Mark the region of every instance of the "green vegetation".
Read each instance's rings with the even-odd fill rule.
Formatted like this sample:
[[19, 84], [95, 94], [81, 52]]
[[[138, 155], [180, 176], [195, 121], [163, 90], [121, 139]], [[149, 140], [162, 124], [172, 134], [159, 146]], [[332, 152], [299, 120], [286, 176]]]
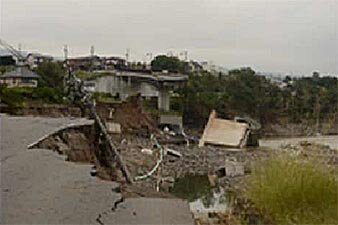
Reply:
[[282, 89], [273, 83], [264, 76], [258, 75], [249, 67], [230, 71], [228, 75], [216, 76], [206, 72], [201, 75], [190, 74], [187, 86], [180, 90], [181, 100], [182, 107], [176, 106], [183, 109], [185, 120], [188, 124], [193, 124], [198, 127], [205, 123], [211, 110], [214, 109], [224, 118], [232, 118], [235, 116], [249, 116], [259, 121], [263, 124], [273, 123], [285, 118], [290, 122], [300, 123], [304, 121], [314, 123], [318, 120], [322, 121], [337, 115], [338, 93], [338, 82], [337, 78], [329, 77], [318, 77], [294, 78], [287, 87]]
[[7, 105], [11, 108], [18, 107], [23, 107], [29, 103], [38, 103], [42, 104], [47, 103], [52, 104], [61, 103], [63, 102], [62, 97], [55, 89], [47, 87], [29, 88], [29, 87], [7, 88], [4, 86], [0, 86], [0, 90], [1, 102]]
[[107, 103], [113, 103], [120, 102], [120, 99], [117, 97], [112, 96], [112, 94], [110, 93], [104, 93], [96, 92], [93, 94], [93, 98], [94, 98], [96, 102]]
[[0, 56], [0, 66], [13, 66], [15, 65], [15, 61], [12, 56]]
[[39, 85], [43, 87], [47, 87], [56, 89], [57, 92], [63, 92], [64, 78], [66, 72], [62, 66], [61, 64], [52, 62], [44, 62], [38, 66], [35, 70], [35, 71], [41, 78], [40, 82], [39, 80]]
[[49, 62], [44, 62], [36, 68], [35, 72], [41, 77], [39, 84], [37, 88], [21, 87], [8, 88], [3, 85], [0, 89], [1, 102], [7, 105], [12, 112], [15, 113], [15, 108], [19, 108], [27, 106], [31, 104], [59, 104], [64, 103], [63, 96], [63, 80], [65, 72], [61, 65], [57, 63]]
[[337, 224], [338, 220], [338, 184], [335, 175], [329, 173], [327, 168], [319, 165], [314, 161], [304, 161], [286, 156], [280, 158], [267, 160], [255, 168], [252, 175], [248, 179], [246, 197], [251, 200], [262, 214], [277, 224]]
[[320, 77], [319, 72], [314, 72], [312, 77], [304, 77], [296, 78], [286, 77], [284, 83], [287, 87], [281, 88], [264, 76], [258, 74], [250, 68], [243, 68], [230, 71], [228, 75], [211, 73], [206, 71], [195, 73], [190, 73], [188, 63], [179, 60], [177, 57], [170, 57], [163, 55], [158, 55], [151, 63], [152, 69], [156, 71], [165, 70], [172, 72], [178, 72], [189, 74], [189, 78], [187, 86], [179, 90], [180, 99], [173, 99], [172, 106], [175, 110], [183, 113], [185, 123], [191, 126], [201, 127], [205, 123], [211, 110], [215, 109], [222, 117], [231, 119], [235, 116], [248, 116], [254, 118], [264, 125], [271, 123], [278, 123], [282, 121], [290, 123], [305, 123], [309, 125], [319, 124], [323, 121], [329, 121], [338, 117], [338, 79], [334, 77]]
[[319, 77], [314, 72], [314, 76], [310, 77], [295, 79], [293, 81], [293, 85], [289, 87], [286, 91], [287, 98], [286, 102], [288, 106], [287, 113], [292, 116], [293, 122], [301, 122], [302, 118], [313, 120], [318, 119], [316, 118], [322, 119], [337, 113], [338, 97], [338, 79], [334, 77]]
[[14, 68], [14, 66], [0, 66], [0, 76], [5, 73], [13, 70]]
[[172, 56], [159, 55], [154, 58], [151, 63], [151, 67], [153, 71], [157, 71], [168, 70], [166, 71], [177, 73], [177, 72], [186, 74], [189, 70], [189, 66], [188, 63], [180, 60], [176, 57]]
[[200, 121], [197, 125], [204, 124], [211, 110], [215, 109], [222, 117], [229, 118], [240, 115], [248, 115], [262, 122], [267, 121], [271, 121], [277, 118], [279, 113], [283, 108], [282, 91], [263, 76], [256, 75], [254, 71], [249, 68], [242, 68], [244, 69], [230, 71], [228, 76], [215, 76], [206, 72], [202, 75], [190, 75], [187, 87], [182, 90], [181, 94], [183, 97], [183, 107], [185, 118], [192, 121]]

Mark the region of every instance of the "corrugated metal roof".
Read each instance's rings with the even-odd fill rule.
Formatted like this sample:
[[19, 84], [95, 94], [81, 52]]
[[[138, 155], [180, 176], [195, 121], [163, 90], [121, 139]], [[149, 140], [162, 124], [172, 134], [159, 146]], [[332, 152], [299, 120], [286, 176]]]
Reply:
[[17, 66], [15, 70], [5, 73], [1, 76], [0, 75], [0, 79], [7, 78], [13, 78], [17, 77], [24, 78], [40, 78], [40, 76], [35, 73], [27, 68], [22, 66], [23, 67]]

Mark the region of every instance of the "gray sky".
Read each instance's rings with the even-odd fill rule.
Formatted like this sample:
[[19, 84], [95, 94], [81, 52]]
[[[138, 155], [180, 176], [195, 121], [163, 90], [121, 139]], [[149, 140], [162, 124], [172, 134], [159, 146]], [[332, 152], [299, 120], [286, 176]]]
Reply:
[[188, 50], [190, 59], [205, 60], [230, 68], [248, 66], [260, 71], [306, 73], [308, 74], [315, 70], [325, 73], [338, 73], [338, 0], [185, 0], [0, 0], [1, 13], [0, 18], [0, 36], [15, 46], [21, 43], [24, 50], [33, 50], [61, 56], [63, 45], [68, 44], [70, 48], [70, 55], [82, 55], [89, 54], [90, 45], [95, 45], [96, 53], [100, 54], [125, 55], [126, 48], [130, 48], [132, 59], [145, 60], [145, 54], [150, 51], [155, 55], [159, 53], [166, 53], [170, 51], [177, 53]]

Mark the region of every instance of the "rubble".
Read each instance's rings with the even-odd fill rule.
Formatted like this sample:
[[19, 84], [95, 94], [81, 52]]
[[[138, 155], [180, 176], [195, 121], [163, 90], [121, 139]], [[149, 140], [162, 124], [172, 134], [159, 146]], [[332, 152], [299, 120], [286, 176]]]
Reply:
[[122, 133], [121, 129], [121, 125], [118, 123], [112, 122], [108, 122], [108, 120], [105, 124], [107, 128], [108, 133], [113, 134], [120, 134]]
[[146, 154], [151, 155], [153, 154], [153, 151], [152, 150], [147, 148], [143, 148], [141, 151], [141, 152]]
[[159, 144], [156, 138], [152, 135], [151, 137], [151, 141], [153, 142], [155, 147], [158, 149], [159, 149], [159, 154], [160, 154], [159, 158], [158, 158], [155, 166], [148, 172], [144, 175], [138, 176], [133, 179], [136, 181], [137, 181], [145, 179], [153, 175], [159, 167], [163, 160], [164, 151], [163, 147]]
[[243, 163], [237, 162], [227, 161], [225, 165], [225, 175], [229, 177], [242, 176], [245, 174], [244, 168], [244, 164]]
[[179, 152], [175, 150], [167, 148], [165, 148], [166, 154], [167, 154], [180, 158], [182, 157], [182, 154]]

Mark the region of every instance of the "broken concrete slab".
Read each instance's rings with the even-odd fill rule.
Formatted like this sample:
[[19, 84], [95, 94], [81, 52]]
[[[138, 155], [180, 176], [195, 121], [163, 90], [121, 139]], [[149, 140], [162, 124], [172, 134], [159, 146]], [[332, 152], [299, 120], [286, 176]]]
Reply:
[[181, 128], [183, 128], [183, 120], [182, 116], [178, 115], [168, 114], [163, 114], [159, 116], [159, 124], [166, 125], [170, 125], [175, 126], [175, 125]]
[[166, 154], [174, 156], [180, 158], [182, 157], [182, 154], [179, 152], [175, 150], [167, 148], [165, 148]]
[[94, 121], [92, 120], [82, 119], [78, 119], [67, 123], [62, 126], [60, 126], [49, 132], [45, 132], [47, 133], [45, 134], [37, 140], [27, 146], [28, 149], [32, 149], [44, 140], [64, 130], [70, 129], [73, 128], [73, 129], [85, 126], [90, 126], [94, 124]]
[[118, 123], [112, 122], [108, 122], [108, 120], [105, 124], [107, 128], [108, 133], [113, 134], [121, 134], [122, 130], [121, 132], [121, 125]]
[[200, 148], [206, 144], [221, 145], [229, 147], [241, 148], [245, 146], [250, 132], [247, 124], [235, 122], [230, 120], [218, 119], [215, 111], [213, 110], [210, 115], [209, 119], [204, 131], [202, 138], [200, 139], [199, 146]]

